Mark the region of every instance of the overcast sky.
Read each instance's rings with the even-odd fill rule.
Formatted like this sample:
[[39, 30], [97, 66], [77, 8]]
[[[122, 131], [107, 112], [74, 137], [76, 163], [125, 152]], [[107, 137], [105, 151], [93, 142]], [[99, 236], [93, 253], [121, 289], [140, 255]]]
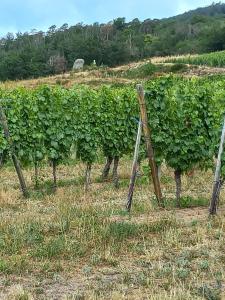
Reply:
[[56, 25], [58, 27], [65, 23], [72, 25], [81, 22], [88, 24], [96, 22], [103, 23], [114, 19], [118, 17], [125, 17], [129, 21], [135, 18], [142, 20], [149, 18], [162, 18], [176, 15], [195, 8], [210, 5], [213, 0], [107, 0], [25, 0], [0, 0], [1, 7], [0, 12], [0, 37], [4, 36], [7, 32], [30, 31], [32, 29], [42, 30], [44, 31], [52, 25]]

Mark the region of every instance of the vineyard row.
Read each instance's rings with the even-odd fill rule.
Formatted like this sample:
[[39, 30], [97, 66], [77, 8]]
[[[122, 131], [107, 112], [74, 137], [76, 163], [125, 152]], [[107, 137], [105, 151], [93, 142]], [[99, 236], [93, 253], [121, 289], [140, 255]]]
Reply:
[[[70, 89], [59, 87], [42, 86], [33, 90], [22, 88], [0, 91], [1, 105], [5, 112], [10, 133], [10, 142], [4, 137], [3, 130], [0, 136], [0, 153], [2, 162], [6, 162], [9, 158], [12, 148], [22, 165], [32, 165], [36, 168], [41, 161], [51, 161], [54, 169], [62, 161], [70, 157], [72, 152], [76, 152], [76, 157], [87, 164], [87, 170], [91, 170], [91, 165], [95, 162], [99, 153], [103, 153], [107, 161], [103, 174], [107, 175], [108, 169], [113, 158], [117, 167], [119, 159], [125, 154], [132, 154], [134, 147], [137, 130], [137, 119], [139, 119], [139, 111], [135, 86], [119, 87], [103, 87], [96, 89], [83, 86], [76, 86]], [[145, 84], [147, 109], [156, 161], [159, 166], [163, 161], [170, 167], [174, 169], [176, 182], [179, 183], [182, 173], [187, 172], [195, 168], [200, 168], [204, 169], [213, 168], [213, 159], [217, 152], [225, 106], [225, 97], [224, 80], [200, 79], [195, 78], [189, 79], [167, 76], [150, 81]], [[140, 159], [145, 157], [145, 148], [142, 140]], [[118, 182], [117, 171], [115, 170], [114, 178], [116, 186]], [[225, 168], [222, 168], [222, 174], [225, 174]]]

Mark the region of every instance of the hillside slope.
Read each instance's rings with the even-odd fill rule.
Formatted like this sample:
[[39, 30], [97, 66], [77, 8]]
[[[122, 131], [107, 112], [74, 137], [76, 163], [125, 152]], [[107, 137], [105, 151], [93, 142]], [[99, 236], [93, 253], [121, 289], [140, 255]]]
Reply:
[[175, 73], [180, 75], [189, 77], [192, 76], [198, 76], [221, 75], [225, 74], [225, 67], [213, 67], [207, 66], [207, 62], [203, 65], [192, 65], [191, 63], [192, 59], [195, 62], [201, 56], [197, 55], [178, 55], [180, 56], [157, 57], [145, 59], [139, 61], [121, 65], [113, 68], [106, 67], [102, 68], [87, 68], [82, 71], [76, 72], [69, 72], [49, 76], [30, 79], [11, 81], [7, 81], [0, 83], [0, 88], [8, 88], [21, 87], [34, 88], [41, 85], [46, 84], [53, 86], [56, 85], [60, 85], [66, 87], [66, 88], [71, 87], [76, 84], [82, 84], [94, 86], [98, 86], [104, 84], [109, 85], [132, 84], [158, 76]]

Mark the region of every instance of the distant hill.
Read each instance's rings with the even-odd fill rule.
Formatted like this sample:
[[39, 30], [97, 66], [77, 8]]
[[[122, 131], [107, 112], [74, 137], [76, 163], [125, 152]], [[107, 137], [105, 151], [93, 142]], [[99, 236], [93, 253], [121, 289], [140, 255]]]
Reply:
[[214, 3], [207, 7], [196, 9], [174, 17], [163, 19], [147, 19], [142, 22], [137, 18], [130, 22], [126, 22], [125, 18], [120, 17], [106, 24], [95, 23], [90, 25], [80, 23], [70, 27], [66, 23], [59, 28], [53, 25], [45, 32], [33, 30], [34, 31], [14, 35], [9, 33], [5, 38], [0, 39], [0, 80], [33, 78], [63, 72], [71, 69], [75, 58], [84, 58], [87, 65], [90, 64], [95, 60], [98, 65], [102, 65], [114, 66], [147, 57], [189, 53], [200, 53], [223, 50], [225, 49], [225, 4], [221, 3]]
[[182, 14], [177, 16], [176, 18], [178, 18], [180, 17], [184, 19], [187, 18], [187, 19], [193, 16], [198, 15], [208, 16], [212, 17], [217, 16], [224, 16], [225, 12], [225, 3], [218, 2], [220, 3], [214, 3], [211, 5], [207, 7], [203, 7], [195, 9], [196, 10], [191, 10]]

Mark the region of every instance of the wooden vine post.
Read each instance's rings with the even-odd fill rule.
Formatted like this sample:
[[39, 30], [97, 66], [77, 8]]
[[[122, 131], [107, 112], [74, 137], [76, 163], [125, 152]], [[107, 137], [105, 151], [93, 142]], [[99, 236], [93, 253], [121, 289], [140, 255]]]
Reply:
[[131, 175], [129, 188], [128, 195], [127, 203], [126, 207], [128, 211], [130, 211], [132, 203], [133, 193], [136, 179], [137, 173], [138, 157], [140, 144], [141, 138], [142, 129], [142, 125], [141, 121], [139, 121], [138, 126], [138, 131], [137, 135], [135, 148], [133, 162], [132, 166], [132, 170]]
[[151, 170], [151, 174], [149, 174], [150, 179], [152, 177], [155, 193], [159, 206], [164, 207], [164, 203], [161, 190], [157, 169], [154, 157], [154, 153], [151, 140], [151, 131], [148, 124], [147, 109], [146, 111], [145, 95], [143, 87], [140, 83], [137, 87], [138, 98], [140, 109], [142, 123], [144, 136], [145, 137], [146, 147], [149, 164], [149, 166]]
[[221, 170], [221, 163], [222, 155], [224, 147], [225, 137], [225, 117], [224, 120], [222, 132], [221, 137], [219, 150], [217, 159], [216, 168], [214, 179], [213, 189], [211, 201], [209, 211], [210, 215], [214, 215], [217, 213], [217, 209], [219, 197], [221, 186], [221, 180], [220, 176]]
[[1, 104], [0, 106], [0, 119], [4, 133], [4, 135], [9, 144], [10, 148], [10, 154], [16, 170], [18, 177], [21, 189], [24, 196], [24, 197], [28, 197], [29, 195], [26, 185], [24, 177], [18, 160], [16, 155], [14, 151], [14, 147], [12, 142], [10, 138], [10, 134], [9, 132], [8, 125], [5, 113], [3, 108]]

